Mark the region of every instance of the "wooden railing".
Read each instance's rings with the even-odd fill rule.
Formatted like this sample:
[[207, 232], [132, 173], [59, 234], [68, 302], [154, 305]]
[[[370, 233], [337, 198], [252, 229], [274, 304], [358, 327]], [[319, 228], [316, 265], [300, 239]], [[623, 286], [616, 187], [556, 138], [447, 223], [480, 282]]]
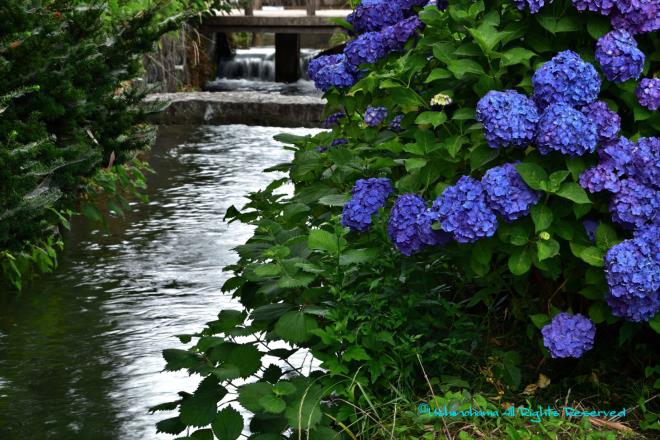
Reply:
[[[245, 16], [254, 16], [254, 11], [262, 8], [262, 0], [249, 0], [245, 8]], [[319, 0], [306, 0], [306, 11], [308, 16], [315, 16], [318, 6]]]

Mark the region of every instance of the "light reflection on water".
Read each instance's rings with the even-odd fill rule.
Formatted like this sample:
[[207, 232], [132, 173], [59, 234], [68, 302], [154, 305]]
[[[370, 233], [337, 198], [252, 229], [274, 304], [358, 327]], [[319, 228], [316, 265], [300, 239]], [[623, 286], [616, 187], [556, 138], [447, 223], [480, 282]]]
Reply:
[[[20, 296], [7, 292], [0, 293], [0, 438], [4, 440], [22, 439], [145, 439], [168, 438], [155, 435], [155, 421], [168, 417], [168, 413], [147, 414], [146, 407], [174, 399], [178, 390], [192, 391], [199, 380], [182, 373], [163, 372], [162, 349], [182, 347], [174, 335], [197, 332], [222, 309], [240, 307], [219, 289], [229, 274], [220, 270], [237, 259], [231, 248], [243, 243], [250, 235], [251, 227], [222, 221], [228, 206], [245, 204], [244, 194], [262, 188], [279, 175], [260, 170], [289, 159], [291, 154], [271, 138], [283, 129], [234, 125], [215, 127], [163, 127], [149, 160], [157, 174], [149, 177], [149, 204], [137, 204], [124, 220], [111, 222], [109, 236], [101, 233], [79, 218], [66, 238], [59, 271], [32, 284]], [[285, 129], [298, 135], [316, 132], [308, 129]]]

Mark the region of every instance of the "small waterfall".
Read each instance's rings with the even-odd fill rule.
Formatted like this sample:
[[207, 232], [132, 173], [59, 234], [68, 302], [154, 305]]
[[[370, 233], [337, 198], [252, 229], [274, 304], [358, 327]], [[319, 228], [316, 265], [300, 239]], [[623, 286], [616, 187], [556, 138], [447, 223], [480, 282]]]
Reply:
[[[274, 81], [275, 69], [275, 49], [272, 47], [239, 49], [233, 58], [220, 60], [218, 70], [218, 79], [241, 79], [255, 81]], [[318, 51], [314, 49], [301, 49], [301, 56], [299, 60], [301, 79], [307, 80], [307, 66], [309, 62]]]

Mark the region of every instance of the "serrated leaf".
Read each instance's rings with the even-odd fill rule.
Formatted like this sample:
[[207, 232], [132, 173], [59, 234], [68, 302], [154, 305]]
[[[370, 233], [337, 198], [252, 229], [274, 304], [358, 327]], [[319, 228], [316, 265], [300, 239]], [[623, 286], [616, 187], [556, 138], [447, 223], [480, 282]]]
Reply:
[[432, 125], [434, 128], [446, 122], [447, 118], [446, 114], [444, 112], [430, 111], [426, 111], [421, 113], [417, 116], [415, 120], [415, 124], [421, 125], [428, 124]]
[[281, 271], [281, 267], [277, 264], [271, 263], [263, 264], [258, 266], [254, 269], [254, 273], [258, 276], [264, 278], [273, 277], [278, 275]]
[[520, 47], [516, 47], [502, 53], [500, 66], [503, 67], [520, 64], [527, 66], [529, 66], [529, 61], [532, 57], [536, 56], [536, 53], [527, 49]]
[[592, 266], [599, 267], [604, 267], [603, 257], [604, 259], [604, 251], [597, 247], [591, 246], [583, 249], [580, 254], [579, 257], [588, 264]]
[[447, 67], [457, 79], [461, 79], [467, 74], [481, 75], [485, 75], [483, 68], [480, 64], [472, 60], [468, 59], [452, 59], [447, 62]]
[[535, 232], [537, 233], [548, 229], [552, 223], [554, 216], [551, 209], [545, 205], [536, 205], [531, 208], [531, 215], [533, 222], [535, 226]]
[[592, 203], [584, 189], [577, 183], [573, 182], [562, 183], [560, 189], [555, 193], [559, 196], [570, 200], [576, 203], [581, 204], [585, 204]]
[[601, 250], [606, 251], [619, 242], [615, 229], [609, 225], [602, 223], [596, 228], [596, 244]]
[[653, 318], [649, 321], [649, 325], [656, 333], [660, 334], [660, 313], [656, 313]]
[[244, 420], [240, 413], [230, 405], [218, 412], [211, 425], [213, 432], [218, 439], [219, 440], [235, 440], [239, 438], [242, 433], [244, 426]]
[[161, 433], [160, 432], [174, 435], [178, 434], [182, 432], [186, 429], [186, 425], [181, 421], [180, 417], [173, 417], [166, 419], [162, 420], [156, 423], [157, 433]]
[[560, 249], [560, 245], [557, 241], [553, 239], [547, 240], [541, 240], [537, 241], [537, 254], [539, 261], [542, 261], [553, 257], [559, 254]]
[[182, 422], [189, 426], [198, 427], [202, 427], [210, 424], [213, 420], [217, 412], [217, 403], [227, 394], [227, 390], [218, 384], [218, 379], [212, 376], [208, 376], [203, 380], [198, 388], [192, 396], [183, 400], [180, 407], [180, 417]]
[[530, 315], [530, 318], [534, 325], [539, 329], [540, 329], [550, 322], [550, 317], [546, 314], [536, 314], [534, 315]]
[[290, 304], [282, 303], [275, 303], [273, 304], [269, 304], [256, 308], [251, 314], [252, 319], [256, 321], [270, 321], [279, 318], [287, 312], [294, 308], [294, 306]]
[[302, 312], [296, 311], [291, 311], [282, 316], [277, 322], [274, 329], [275, 331], [283, 340], [297, 344], [307, 341], [312, 335], [310, 331], [318, 327], [316, 320]]
[[321, 197], [318, 201], [319, 204], [327, 206], [344, 206], [350, 199], [350, 195], [346, 194], [331, 194], [333, 195], [328, 195]]
[[363, 347], [357, 345], [353, 345], [346, 350], [342, 356], [342, 359], [347, 362], [353, 360], [370, 360], [371, 358], [366, 352]]
[[588, 314], [591, 320], [596, 324], [604, 322], [611, 314], [609, 308], [605, 302], [600, 301], [594, 303], [589, 307]]
[[324, 230], [320, 229], [314, 229], [310, 231], [308, 241], [308, 246], [312, 249], [319, 250], [323, 250], [328, 252], [332, 254], [337, 254], [339, 251], [339, 247], [338, 238], [334, 235]]
[[284, 400], [272, 394], [267, 395], [263, 396], [259, 399], [259, 403], [267, 413], [278, 414], [284, 411], [286, 407], [286, 404]]
[[372, 248], [370, 249], [351, 249], [345, 252], [340, 255], [339, 264], [343, 266], [344, 265], [364, 264], [374, 260], [378, 257], [378, 250]]
[[272, 393], [272, 385], [264, 382], [253, 383], [245, 384], [239, 387], [238, 392], [238, 402], [246, 409], [255, 413], [262, 411], [263, 409], [259, 401], [260, 398], [264, 396]]
[[428, 76], [425, 81], [425, 83], [428, 83], [436, 80], [443, 79], [451, 78], [452, 76], [451, 71], [450, 73], [447, 69], [441, 68], [434, 68]]
[[531, 188], [537, 190], [541, 190], [543, 187], [542, 183], [546, 182], [548, 179], [547, 173], [545, 171], [542, 167], [533, 163], [523, 162], [516, 165], [515, 166], [519, 174], [527, 185]]
[[243, 344], [237, 345], [232, 348], [226, 361], [231, 365], [237, 366], [240, 372], [241, 377], [246, 378], [255, 374], [261, 366], [261, 357], [264, 355], [254, 345], [247, 343], [249, 344]]
[[296, 391], [296, 387], [291, 382], [281, 381], [283, 382], [279, 382], [273, 386], [273, 392], [277, 395], [289, 395], [295, 392]]
[[532, 260], [527, 249], [528, 248], [517, 249], [509, 258], [508, 261], [508, 266], [511, 273], [515, 275], [522, 275], [528, 272], [532, 264]]

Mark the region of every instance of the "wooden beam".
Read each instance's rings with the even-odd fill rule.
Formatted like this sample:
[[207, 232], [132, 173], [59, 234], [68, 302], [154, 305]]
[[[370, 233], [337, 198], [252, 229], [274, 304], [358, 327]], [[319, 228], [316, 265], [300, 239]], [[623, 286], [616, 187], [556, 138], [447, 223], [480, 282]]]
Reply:
[[318, 0], [306, 0], [306, 4], [307, 8], [306, 7], [307, 12], [307, 16], [315, 16], [318, 5]]
[[285, 34], [279, 33], [275, 35], [275, 81], [288, 83], [297, 81], [300, 77], [299, 65], [300, 63], [300, 34]]

